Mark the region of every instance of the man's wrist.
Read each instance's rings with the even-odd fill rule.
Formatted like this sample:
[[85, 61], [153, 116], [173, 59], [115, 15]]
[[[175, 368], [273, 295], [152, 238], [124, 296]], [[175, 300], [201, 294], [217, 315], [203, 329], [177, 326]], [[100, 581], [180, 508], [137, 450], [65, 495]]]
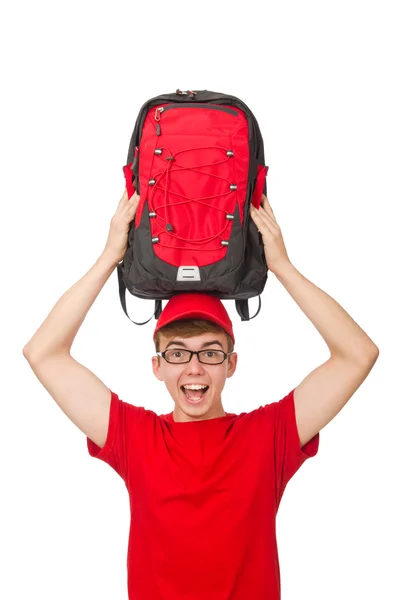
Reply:
[[120, 261], [108, 252], [104, 251], [99, 257], [97, 262], [103, 265], [108, 269], [112, 269], [116, 268]]
[[282, 279], [286, 277], [290, 274], [296, 271], [296, 269], [292, 263], [290, 262], [285, 262], [276, 269], [274, 271], [275, 276], [281, 281]]

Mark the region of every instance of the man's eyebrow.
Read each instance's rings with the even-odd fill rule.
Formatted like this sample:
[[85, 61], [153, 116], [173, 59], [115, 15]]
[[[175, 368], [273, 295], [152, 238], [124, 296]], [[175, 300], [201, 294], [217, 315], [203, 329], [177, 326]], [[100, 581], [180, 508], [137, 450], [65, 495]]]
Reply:
[[[166, 349], [170, 346], [173, 345], [181, 346], [187, 348], [186, 344], [182, 341], [178, 340], [172, 340], [167, 344], [165, 349]], [[222, 343], [217, 340], [211, 340], [213, 341], [206, 342], [202, 344], [201, 348], [205, 348], [213, 345], [216, 344], [220, 346], [223, 349]]]

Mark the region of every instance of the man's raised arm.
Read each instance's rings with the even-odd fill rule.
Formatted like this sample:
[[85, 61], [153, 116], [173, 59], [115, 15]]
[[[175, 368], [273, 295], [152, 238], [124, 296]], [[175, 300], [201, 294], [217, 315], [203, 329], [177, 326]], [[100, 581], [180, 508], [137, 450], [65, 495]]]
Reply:
[[95, 375], [71, 356], [70, 351], [76, 335], [93, 303], [119, 262], [123, 259], [126, 249], [130, 224], [135, 215], [139, 197], [135, 194], [129, 199], [125, 190], [110, 224], [109, 236], [103, 252], [89, 271], [67, 291], [63, 294], [40, 327], [23, 349], [23, 354], [37, 377], [67, 416], [93, 441], [102, 447], [106, 440], [111, 396], [109, 388]]

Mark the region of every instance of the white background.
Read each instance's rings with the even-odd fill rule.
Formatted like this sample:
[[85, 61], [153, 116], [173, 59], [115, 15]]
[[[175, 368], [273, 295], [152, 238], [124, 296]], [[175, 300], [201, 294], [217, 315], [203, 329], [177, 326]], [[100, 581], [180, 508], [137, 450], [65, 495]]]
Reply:
[[[2, 66], [1, 125], [1, 433], [1, 562], [0, 596], [6, 600], [127, 599], [126, 563], [129, 521], [128, 497], [123, 481], [108, 465], [89, 456], [84, 434], [68, 419], [32, 373], [21, 351], [61, 295], [90, 269], [104, 248], [111, 219], [124, 189], [123, 167], [138, 110], [148, 98], [180, 89], [206, 89], [236, 95], [246, 102], [258, 119], [264, 141], [269, 200], [281, 228], [289, 257], [297, 269], [341, 304], [380, 348], [380, 356], [370, 375], [333, 422], [321, 431], [318, 456], [307, 461], [287, 486], [277, 518], [282, 600], [396, 599], [396, 415], [396, 266], [396, 25], [393, 2], [316, 1], [238, 2], [44, 2], [16, 1], [1, 8], [0, 45]], [[324, 340], [272, 272], [264, 290], [262, 312], [251, 322], [241, 323], [232, 301], [224, 301], [235, 326], [239, 367], [224, 389], [224, 410], [239, 413], [282, 398], [330, 354]], [[134, 326], [121, 309], [115, 270], [86, 317], [73, 345], [72, 354], [124, 400], [163, 413], [173, 411], [173, 401], [151, 370], [153, 319], [147, 326]], [[153, 303], [127, 296], [130, 317], [141, 322], [152, 314]], [[250, 300], [251, 311], [256, 310], [257, 300]]]

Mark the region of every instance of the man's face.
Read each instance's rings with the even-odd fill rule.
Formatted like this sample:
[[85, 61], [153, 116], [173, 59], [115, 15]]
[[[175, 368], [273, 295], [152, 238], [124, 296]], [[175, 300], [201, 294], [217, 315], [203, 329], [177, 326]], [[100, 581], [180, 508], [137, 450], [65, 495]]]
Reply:
[[[158, 379], [164, 382], [175, 403], [173, 414], [175, 421], [190, 421], [214, 418], [224, 416], [225, 412], [222, 407], [221, 394], [227, 378], [231, 377], [235, 371], [237, 362], [237, 355], [234, 351], [222, 364], [205, 364], [198, 362], [198, 355], [193, 355], [190, 362], [182, 364], [170, 364], [162, 357], [153, 356], [152, 361], [153, 372]], [[163, 338], [160, 333], [160, 353], [167, 349], [210, 350], [222, 350], [227, 354], [227, 341], [226, 334], [220, 333], [205, 333], [198, 336], [187, 338], [177, 337], [170, 339]], [[209, 386], [202, 400], [195, 404], [189, 402], [185, 393], [181, 387], [186, 384], [201, 384]]]

